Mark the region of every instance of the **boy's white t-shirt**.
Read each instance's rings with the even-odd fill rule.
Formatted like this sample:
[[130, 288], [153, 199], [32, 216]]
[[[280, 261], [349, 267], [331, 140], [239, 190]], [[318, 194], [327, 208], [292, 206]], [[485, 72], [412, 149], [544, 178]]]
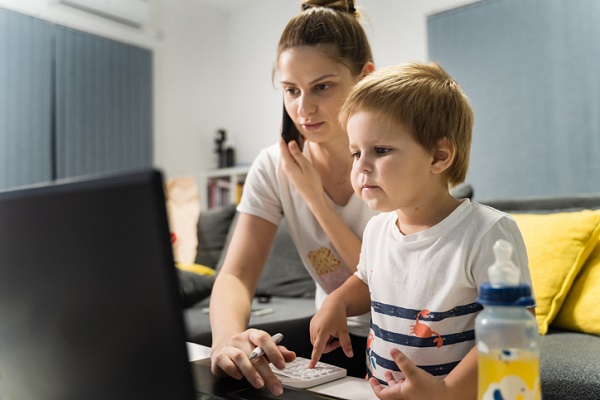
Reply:
[[474, 331], [475, 318], [482, 307], [477, 303], [480, 285], [488, 280], [488, 269], [495, 261], [493, 246], [498, 239], [504, 239], [513, 245], [513, 262], [521, 268], [521, 281], [531, 286], [531, 280], [524, 241], [514, 219], [507, 214], [483, 205], [465, 200], [442, 222], [424, 231], [404, 236], [396, 225], [398, 217], [395, 212], [383, 213], [373, 218], [366, 227], [363, 238], [361, 257], [356, 275], [368, 285], [370, 290], [372, 323], [367, 344], [367, 365], [369, 373], [387, 385], [383, 372], [390, 370], [398, 380], [404, 377], [389, 354], [394, 347], [399, 349], [418, 366], [436, 376], [445, 376], [458, 364], [475, 344]]
[[[239, 212], [260, 217], [276, 225], [280, 223], [281, 218], [285, 216], [291, 238], [294, 242], [305, 267], [316, 283], [316, 307], [319, 308], [327, 295], [342, 284], [351, 274], [318, 222], [299, 193], [281, 170], [279, 145], [276, 144], [263, 149], [252, 165], [245, 181], [242, 197], [238, 208]], [[343, 206], [336, 205], [330, 199], [330, 203], [345, 223], [358, 238], [362, 238], [364, 229], [369, 219], [378, 213], [369, 208], [357, 195], [353, 194], [348, 203]], [[367, 336], [369, 329], [369, 314], [348, 318], [349, 333], [363, 337]], [[305, 146], [303, 154], [311, 161], [309, 146]]]

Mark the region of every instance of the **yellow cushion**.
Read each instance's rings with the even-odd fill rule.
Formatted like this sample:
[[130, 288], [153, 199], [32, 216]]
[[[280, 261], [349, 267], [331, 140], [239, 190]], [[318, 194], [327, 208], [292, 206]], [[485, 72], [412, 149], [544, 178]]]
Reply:
[[552, 325], [560, 328], [594, 334], [600, 336], [600, 243], [598, 243], [589, 257], [575, 281], [565, 300], [563, 305]]
[[546, 334], [550, 325], [558, 313], [577, 275], [590, 254], [598, 242], [600, 231], [600, 211], [587, 211], [546, 214], [517, 214], [513, 215], [522, 233], [528, 253], [530, 271], [537, 304], [536, 311], [536, 317], [540, 334]]
[[206, 275], [211, 276], [215, 274], [215, 270], [207, 266], [206, 266], [199, 264], [183, 264], [176, 262], [175, 264], [178, 269], [202, 275]]

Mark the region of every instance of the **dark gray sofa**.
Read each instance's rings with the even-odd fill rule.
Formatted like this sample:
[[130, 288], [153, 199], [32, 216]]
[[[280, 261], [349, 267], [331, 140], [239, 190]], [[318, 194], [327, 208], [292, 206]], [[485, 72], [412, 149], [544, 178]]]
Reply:
[[[308, 334], [308, 324], [314, 312], [314, 283], [301, 264], [284, 222], [279, 229], [274, 247], [263, 273], [254, 304], [257, 310], [268, 308], [273, 310], [267, 315], [252, 315], [250, 325], [272, 332], [283, 332], [285, 336], [285, 346], [308, 358], [311, 350]], [[541, 386], [544, 400], [562, 399], [600, 399], [600, 337], [584, 333], [558, 330], [551, 326], [550, 333], [541, 337]], [[223, 250], [228, 240], [229, 228], [235, 220], [235, 207], [228, 207], [202, 212], [199, 223], [199, 247], [197, 263], [218, 267], [222, 261]], [[600, 194], [544, 198], [540, 197], [522, 199], [481, 202], [508, 212], [546, 213], [587, 209], [600, 209]], [[210, 327], [206, 310], [209, 300], [210, 285], [212, 278], [202, 279], [200, 284], [194, 282], [194, 277], [181, 276], [182, 286], [188, 285], [187, 307], [184, 311], [189, 341], [210, 346]], [[201, 294], [193, 294], [194, 285], [200, 290]]]

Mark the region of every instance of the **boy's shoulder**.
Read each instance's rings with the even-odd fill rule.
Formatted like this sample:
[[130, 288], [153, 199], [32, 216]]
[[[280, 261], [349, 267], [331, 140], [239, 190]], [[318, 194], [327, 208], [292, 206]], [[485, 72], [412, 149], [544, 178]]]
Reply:
[[371, 217], [369, 221], [369, 224], [373, 225], [374, 224], [380, 224], [384, 223], [389, 222], [395, 223], [395, 219], [397, 218], [395, 211], [391, 211], [387, 212], [380, 212]]
[[484, 232], [495, 226], [502, 227], [499, 229], [507, 229], [513, 231], [518, 229], [515, 219], [509, 214], [503, 211], [494, 208], [487, 205], [475, 202], [471, 202], [469, 217], [471, 224], [475, 221], [475, 224], [479, 226]]
[[395, 225], [395, 222], [397, 218], [395, 211], [391, 211], [389, 212], [381, 212], [374, 215], [368, 221], [364, 230], [364, 234], [370, 234], [367, 232], [379, 231], [383, 229], [391, 224]]
[[494, 208], [485, 204], [480, 203], [471, 201], [470, 206], [474, 212], [488, 217], [500, 219], [505, 217], [512, 218], [509, 214], [503, 211]]

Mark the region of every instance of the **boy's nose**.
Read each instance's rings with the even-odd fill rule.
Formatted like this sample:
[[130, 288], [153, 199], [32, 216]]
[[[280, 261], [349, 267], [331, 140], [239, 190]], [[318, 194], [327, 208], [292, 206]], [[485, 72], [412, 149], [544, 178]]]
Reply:
[[361, 157], [358, 161], [358, 166], [357, 164], [358, 171], [359, 171], [363, 173], [370, 172], [372, 171], [372, 165], [365, 157]]

